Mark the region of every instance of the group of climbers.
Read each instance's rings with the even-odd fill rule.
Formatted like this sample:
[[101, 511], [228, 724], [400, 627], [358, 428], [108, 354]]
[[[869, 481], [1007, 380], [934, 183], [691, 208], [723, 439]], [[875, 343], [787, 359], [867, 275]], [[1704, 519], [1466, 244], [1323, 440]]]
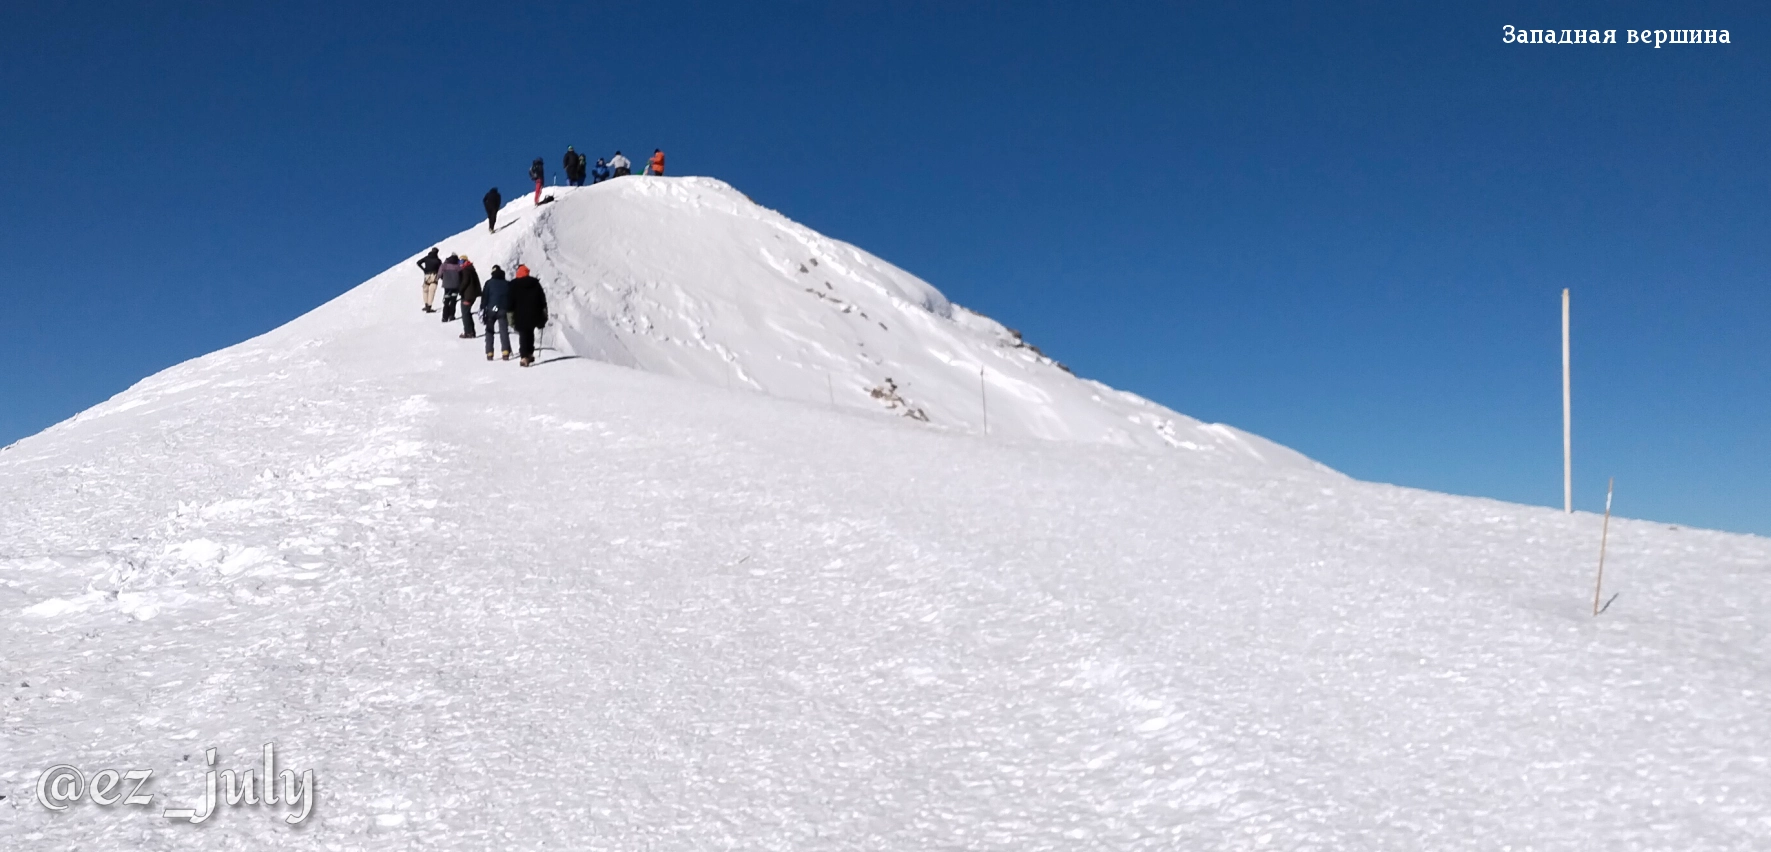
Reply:
[[[568, 145], [563, 161], [566, 178], [570, 186], [581, 187], [588, 176], [593, 185], [615, 177], [631, 175], [631, 162], [618, 150], [607, 160], [599, 157], [594, 166], [587, 166], [587, 157]], [[552, 200], [551, 196], [543, 197], [542, 192], [546, 184], [546, 172], [543, 158], [534, 158], [528, 173], [534, 184], [534, 202], [538, 205]], [[483, 197], [489, 232], [495, 232], [497, 215], [503, 204], [503, 199], [499, 190], [494, 186]], [[645, 168], [644, 175], [664, 176], [665, 156], [661, 149], [655, 149]]]
[[[593, 185], [612, 178], [631, 175], [631, 162], [618, 150], [608, 159], [599, 157], [594, 166], [588, 164], [587, 156], [576, 151], [569, 145], [563, 159], [564, 172], [569, 186], [582, 187], [588, 177]], [[664, 174], [665, 157], [661, 149], [655, 149], [643, 174], [660, 176]], [[541, 160], [537, 159], [531, 170], [531, 178], [535, 177]]]
[[[631, 162], [618, 150], [607, 160], [599, 157], [594, 166], [589, 165], [586, 155], [576, 151], [569, 145], [563, 158], [564, 173], [569, 186], [583, 186], [587, 176], [593, 184], [612, 178], [631, 174]], [[665, 156], [661, 149], [655, 149], [642, 174], [658, 176], [664, 176]], [[539, 190], [545, 176], [541, 158], [537, 158], [531, 165], [530, 178], [537, 181], [537, 201], [540, 200]]]
[[[598, 158], [595, 166], [586, 171], [586, 158], [568, 146], [566, 154], [566, 176], [571, 186], [582, 186], [587, 174], [593, 184], [616, 177], [631, 175], [631, 162], [618, 149], [609, 159]], [[665, 154], [656, 148], [643, 174], [658, 176], [664, 176]]]
[[[499, 335], [503, 360], [511, 359], [510, 331], [514, 326], [519, 340], [518, 352], [520, 367], [533, 365], [536, 331], [546, 326], [548, 310], [545, 291], [526, 265], [517, 265], [514, 279], [507, 279], [503, 268], [494, 265], [484, 283], [467, 255], [455, 254], [441, 259], [439, 249], [434, 247], [416, 263], [423, 273], [423, 312], [434, 313], [434, 296], [440, 284], [444, 294], [442, 322], [454, 322], [459, 303], [463, 340], [480, 336], [474, 324], [474, 305], [478, 301], [484, 329], [486, 360], [494, 360], [493, 335]], [[599, 157], [594, 166], [587, 165], [587, 157], [568, 145], [563, 161], [566, 179], [571, 186], [582, 187], [587, 176], [593, 184], [631, 174], [631, 163], [618, 149], [608, 160]], [[482, 197], [489, 232], [496, 233], [497, 216], [504, 203], [499, 188], [493, 187]], [[546, 174], [544, 160], [536, 157], [528, 172], [535, 186], [534, 203], [542, 205]], [[661, 149], [655, 149], [645, 168], [644, 175], [664, 176], [665, 156]]]
[[[611, 158], [606, 161], [599, 158], [597, 168], [592, 170], [591, 175], [594, 183], [614, 177], [631, 175], [631, 162], [618, 149]], [[661, 149], [655, 149], [642, 174], [656, 176], [664, 176], [665, 156]]]
[[444, 295], [442, 322], [453, 323], [458, 302], [461, 309], [462, 339], [471, 339], [479, 336], [474, 324], [474, 309], [477, 301], [484, 328], [486, 360], [494, 360], [494, 331], [499, 336], [503, 361], [512, 359], [510, 332], [513, 327], [517, 330], [519, 366], [528, 367], [534, 363], [536, 331], [547, 325], [548, 309], [545, 291], [526, 265], [517, 265], [514, 279], [508, 279], [500, 266], [494, 265], [483, 284], [470, 259], [465, 254], [453, 254], [441, 259], [439, 249], [434, 247], [416, 263], [423, 273], [424, 312], [434, 313], [433, 298], [440, 282]]

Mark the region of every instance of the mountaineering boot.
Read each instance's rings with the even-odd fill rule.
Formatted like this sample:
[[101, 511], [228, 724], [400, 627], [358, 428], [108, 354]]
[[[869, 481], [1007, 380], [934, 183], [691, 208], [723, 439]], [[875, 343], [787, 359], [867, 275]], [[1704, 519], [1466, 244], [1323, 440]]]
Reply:
[[490, 352], [486, 352], [486, 360], [490, 361], [494, 361], [494, 355]]
[[510, 360], [512, 353], [507, 350], [502, 351], [502, 360]]
[[527, 367], [532, 365], [533, 360], [529, 358], [520, 359], [519, 364], [522, 367]]
[[477, 338], [477, 335], [463, 333], [457, 336], [463, 339], [473, 339]]

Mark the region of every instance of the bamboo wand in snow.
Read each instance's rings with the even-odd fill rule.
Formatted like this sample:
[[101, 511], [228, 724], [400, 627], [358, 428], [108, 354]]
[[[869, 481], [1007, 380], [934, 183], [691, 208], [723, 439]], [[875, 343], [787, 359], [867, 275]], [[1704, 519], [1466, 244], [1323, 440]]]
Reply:
[[1606, 542], [1608, 537], [1608, 524], [1611, 507], [1614, 484], [1614, 476], [1608, 482], [1607, 495], [1602, 533], [1601, 548], [1593, 604], [1593, 613], [1595, 617], [1601, 612], [1600, 603]]
[[984, 434], [989, 435], [988, 420], [988, 415], [984, 368], [980, 367], [980, 395]]

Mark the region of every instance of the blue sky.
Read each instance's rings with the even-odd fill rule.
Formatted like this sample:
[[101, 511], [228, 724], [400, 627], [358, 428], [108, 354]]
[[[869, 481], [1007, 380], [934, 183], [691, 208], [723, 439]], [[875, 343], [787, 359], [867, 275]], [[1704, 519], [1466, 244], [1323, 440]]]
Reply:
[[[1576, 506], [1599, 509], [1607, 476], [1618, 477], [1620, 514], [1771, 535], [1771, 8], [1762, 3], [1544, 3], [1000, 4], [964, 3], [623, 4], [217, 4], [37, 4], [9, 11], [0, 39], [0, 184], [8, 189], [0, 252], [23, 339], [0, 379], [0, 444], [40, 430], [165, 367], [274, 328], [476, 218], [487, 185], [521, 192], [533, 156], [555, 164], [567, 143], [591, 152], [667, 150], [673, 173], [720, 176], [766, 205], [917, 272], [961, 303], [1002, 320], [1077, 370], [1193, 415], [1259, 432], [1360, 478], [1543, 505], [1561, 505], [1559, 292], [1575, 293]], [[1505, 45], [1502, 25], [1595, 29], [1726, 27], [1732, 45]]]

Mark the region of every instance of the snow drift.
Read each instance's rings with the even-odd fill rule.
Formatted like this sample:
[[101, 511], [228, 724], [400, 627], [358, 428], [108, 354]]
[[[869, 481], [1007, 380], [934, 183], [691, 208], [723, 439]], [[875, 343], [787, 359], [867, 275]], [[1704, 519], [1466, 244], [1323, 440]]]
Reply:
[[[565, 334], [535, 369], [490, 362], [419, 306], [417, 272], [406, 262], [278, 331], [170, 369], [0, 454], [0, 849], [1109, 849], [1767, 849], [1771, 837], [1771, 541], [1613, 518], [1606, 581], [1623, 596], [1601, 620], [1587, 614], [1599, 518], [1352, 481], [1268, 444], [1075, 379], [902, 271], [787, 224], [713, 181], [633, 179], [506, 211], [515, 221], [495, 236], [471, 230], [440, 245], [490, 263], [526, 260], [549, 282]], [[283, 806], [224, 806], [201, 827], [162, 815], [200, 802], [207, 771], [254, 768], [267, 742], [283, 768], [314, 771], [319, 798], [308, 821], [290, 828]], [[60, 763], [85, 771], [153, 769], [150, 807], [80, 803], [56, 814], [36, 802], [38, 778]], [[978, 363], [995, 382], [989, 437], [967, 418]], [[864, 391], [890, 375], [904, 391], [896, 408]]]

